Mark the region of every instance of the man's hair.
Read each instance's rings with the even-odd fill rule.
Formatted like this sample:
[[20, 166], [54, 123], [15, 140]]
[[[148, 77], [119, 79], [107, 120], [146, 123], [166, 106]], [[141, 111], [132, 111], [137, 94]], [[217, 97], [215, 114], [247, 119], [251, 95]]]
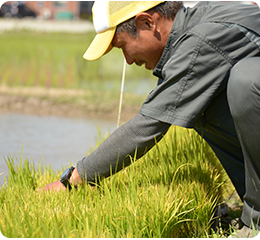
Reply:
[[[180, 7], [183, 6], [183, 2], [181, 1], [166, 1], [148, 10], [147, 12], [149, 11], [158, 12], [162, 17], [167, 18], [173, 19], [176, 15]], [[131, 36], [133, 37], [137, 37], [138, 35], [138, 33], [136, 27], [136, 22], [135, 17], [132, 18], [118, 25], [116, 31], [117, 34], [121, 32], [125, 32]]]

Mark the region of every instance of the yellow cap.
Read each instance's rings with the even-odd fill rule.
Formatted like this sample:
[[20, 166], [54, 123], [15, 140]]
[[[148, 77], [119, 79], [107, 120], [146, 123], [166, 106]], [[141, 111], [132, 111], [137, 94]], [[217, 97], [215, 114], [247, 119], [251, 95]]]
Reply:
[[112, 48], [111, 42], [112, 42], [116, 29], [117, 25], [137, 15], [138, 13], [146, 11], [163, 2], [164, 1], [102, 1], [100, 0], [95, 2], [92, 9], [93, 19], [93, 23], [97, 34], [87, 50], [84, 55], [83, 58], [87, 60], [95, 60], [99, 58], [110, 51]]

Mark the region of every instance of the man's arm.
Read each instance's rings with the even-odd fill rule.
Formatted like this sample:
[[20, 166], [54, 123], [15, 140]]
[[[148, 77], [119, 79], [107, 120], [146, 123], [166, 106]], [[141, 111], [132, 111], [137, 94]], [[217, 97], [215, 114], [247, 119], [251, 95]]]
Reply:
[[[131, 158], [135, 158], [137, 159], [141, 157], [158, 142], [159, 142], [170, 126], [170, 125], [140, 114], [137, 114], [135, 117], [117, 129], [94, 151], [91, 154], [79, 161], [70, 178], [71, 184], [73, 179], [74, 187], [84, 182], [88, 183], [95, 182], [100, 179], [107, 177], [111, 175], [111, 169], [113, 174], [125, 167], [131, 164]], [[60, 181], [55, 182], [47, 185], [39, 191], [52, 189], [58, 191], [66, 189]]]

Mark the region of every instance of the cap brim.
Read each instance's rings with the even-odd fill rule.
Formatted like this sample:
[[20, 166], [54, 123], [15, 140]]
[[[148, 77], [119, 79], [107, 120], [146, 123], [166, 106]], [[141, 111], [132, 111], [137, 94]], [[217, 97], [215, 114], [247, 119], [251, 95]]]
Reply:
[[113, 39], [116, 30], [116, 26], [115, 28], [112, 28], [96, 35], [89, 47], [83, 56], [84, 59], [92, 61], [93, 60], [95, 60], [99, 58], [110, 51], [112, 48], [111, 43]]

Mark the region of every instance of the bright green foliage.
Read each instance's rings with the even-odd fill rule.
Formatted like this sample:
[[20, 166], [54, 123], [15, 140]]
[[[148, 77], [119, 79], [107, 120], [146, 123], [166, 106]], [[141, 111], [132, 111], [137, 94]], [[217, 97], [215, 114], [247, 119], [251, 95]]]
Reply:
[[[97, 61], [87, 61], [83, 59], [83, 55], [96, 33], [92, 32], [81, 34], [49, 33], [38, 33], [27, 31], [21, 32], [6, 32], [0, 35], [1, 48], [0, 49], [0, 85], [15, 86], [39, 86], [49, 88], [69, 88], [95, 90], [106, 90], [114, 91], [120, 89], [120, 81], [122, 76], [123, 64], [123, 54], [116, 48], [108, 54]], [[156, 78], [152, 77], [151, 72], [136, 66], [129, 66], [126, 71], [126, 78], [131, 82], [136, 83], [131, 88], [137, 87], [138, 82], [144, 79], [155, 79], [153, 86], [156, 82]]]
[[107, 237], [111, 238], [120, 237], [146, 238], [154, 237], [158, 238], [165, 237], [208, 237], [212, 216], [212, 211], [216, 203], [220, 200], [222, 195], [221, 190], [223, 185], [227, 178], [214, 155], [206, 143], [193, 131], [172, 127], [162, 140], [142, 158], [117, 174], [102, 181], [99, 187], [93, 188], [87, 185], [76, 190], [74, 189], [70, 192], [53, 193], [47, 192], [38, 193], [37, 189], [51, 182], [59, 179], [61, 171], [54, 173], [50, 167], [38, 168], [28, 160], [22, 160], [17, 166], [12, 158], [6, 160], [10, 170], [8, 183], [3, 186], [0, 192], [0, 229], [3, 235], [16, 238], [27, 237], [37, 238], [42, 237], [71, 237], [75, 238], [84, 237]]

